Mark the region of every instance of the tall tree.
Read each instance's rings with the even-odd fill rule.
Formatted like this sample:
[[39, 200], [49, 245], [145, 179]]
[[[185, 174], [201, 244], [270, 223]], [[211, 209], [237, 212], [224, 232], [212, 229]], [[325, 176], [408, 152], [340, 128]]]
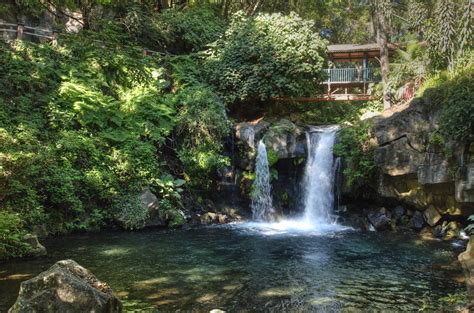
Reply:
[[389, 49], [388, 44], [389, 20], [391, 15], [392, 7], [390, 0], [370, 0], [370, 10], [376, 38], [378, 44], [380, 48], [380, 60], [383, 89], [383, 99], [384, 109], [387, 109], [391, 107], [388, 79], [389, 71]]

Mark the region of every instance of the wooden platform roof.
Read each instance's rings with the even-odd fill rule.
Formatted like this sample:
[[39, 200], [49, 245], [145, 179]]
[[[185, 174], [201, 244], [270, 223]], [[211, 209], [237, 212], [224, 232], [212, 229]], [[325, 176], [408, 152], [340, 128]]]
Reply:
[[[331, 60], [335, 62], [353, 62], [362, 61], [366, 57], [369, 59], [373, 59], [380, 56], [380, 49], [377, 43], [370, 43], [368, 44], [342, 44], [328, 45], [328, 55]], [[389, 45], [389, 51], [393, 51], [397, 48], [393, 45]]]

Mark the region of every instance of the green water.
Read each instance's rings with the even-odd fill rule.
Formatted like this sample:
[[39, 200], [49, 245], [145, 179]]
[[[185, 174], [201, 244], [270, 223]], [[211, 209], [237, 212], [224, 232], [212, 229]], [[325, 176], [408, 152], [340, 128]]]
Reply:
[[428, 305], [435, 310], [446, 303], [439, 299], [455, 293], [461, 294], [465, 287], [458, 280], [462, 275], [459, 267], [451, 265], [463, 248], [456, 248], [451, 243], [419, 241], [418, 237], [391, 233], [344, 231], [322, 234], [307, 232], [283, 232], [228, 225], [187, 230], [165, 231], [152, 230], [132, 233], [122, 232], [105, 232], [51, 239], [45, 243], [49, 253], [47, 257], [33, 260], [0, 264], [0, 311], [6, 311], [15, 300], [20, 282], [48, 268], [57, 260], [71, 258], [90, 270], [100, 279], [107, 282], [122, 299], [128, 311], [140, 309], [166, 311], [185, 310], [206, 311], [217, 308], [229, 311], [321, 311], [325, 312], [386, 310], [401, 311], [417, 310]]

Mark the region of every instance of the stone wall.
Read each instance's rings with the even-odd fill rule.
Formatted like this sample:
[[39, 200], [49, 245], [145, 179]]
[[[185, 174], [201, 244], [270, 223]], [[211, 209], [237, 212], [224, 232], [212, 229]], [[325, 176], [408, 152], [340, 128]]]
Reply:
[[433, 139], [440, 138], [438, 133], [439, 125], [439, 113], [435, 105], [430, 104], [426, 99], [418, 98], [405, 106], [393, 108], [376, 117], [372, 118], [373, 126], [373, 140], [376, 145], [374, 160], [379, 172], [377, 179], [371, 183], [379, 198], [386, 201], [396, 201], [423, 212], [425, 220], [430, 226], [445, 224], [452, 220], [461, 221], [467, 216], [474, 213], [474, 146], [468, 142], [456, 142], [452, 141], [442, 142]]

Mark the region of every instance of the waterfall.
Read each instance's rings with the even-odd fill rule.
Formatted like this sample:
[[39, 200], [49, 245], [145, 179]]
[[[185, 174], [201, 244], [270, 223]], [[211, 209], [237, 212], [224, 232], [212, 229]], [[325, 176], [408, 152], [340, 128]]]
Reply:
[[253, 219], [257, 221], [274, 221], [274, 213], [272, 201], [270, 179], [270, 174], [266, 148], [264, 143], [260, 140], [258, 146], [255, 170], [255, 179], [253, 183], [253, 189], [251, 199], [251, 204]]
[[332, 214], [334, 203], [334, 184], [335, 172], [333, 166], [333, 154], [332, 149], [334, 144], [337, 128], [333, 126], [332, 127], [316, 128], [306, 133], [307, 145], [307, 158], [303, 183], [304, 205], [304, 220], [311, 225], [331, 224], [335, 223]]

